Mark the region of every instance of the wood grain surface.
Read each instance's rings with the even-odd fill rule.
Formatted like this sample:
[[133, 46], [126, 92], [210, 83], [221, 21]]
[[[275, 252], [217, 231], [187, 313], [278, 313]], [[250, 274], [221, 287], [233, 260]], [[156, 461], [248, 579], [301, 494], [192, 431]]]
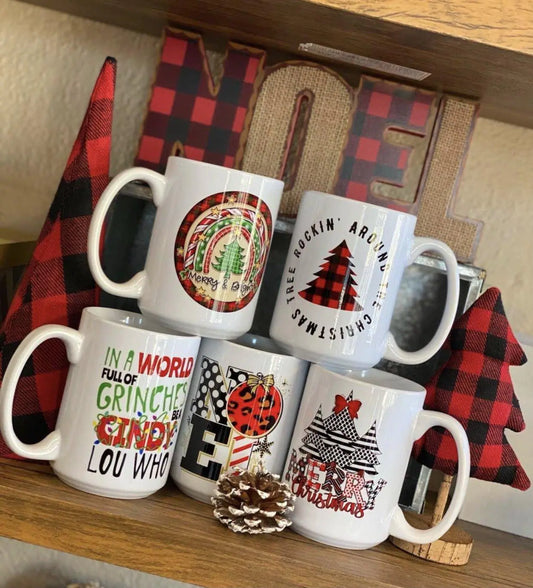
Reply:
[[510, 50], [533, 54], [533, 5], [530, 0], [432, 0], [421, 0], [414, 2], [407, 2], [403, 0], [382, 0], [378, 2], [370, 0], [311, 0], [312, 2], [347, 11], [352, 11], [389, 22], [434, 32]]
[[167, 23], [214, 34], [264, 47], [281, 49], [297, 55], [300, 43], [313, 43], [431, 73], [419, 86], [482, 100], [480, 115], [525, 126], [533, 127], [533, 14], [533, 6], [529, 0], [432, 0], [408, 3], [403, 0], [382, 0], [378, 2], [350, 0], [134, 0], [90, 0], [26, 0], [32, 3], [128, 28], [159, 35]]
[[245, 536], [232, 533], [214, 519], [210, 507], [184, 496], [170, 483], [161, 491], [151, 497], [140, 500], [114, 500], [91, 495], [69, 488], [55, 477], [48, 466], [0, 460], [0, 532], [3, 536], [207, 587], [278, 587], [291, 586], [336, 587], [340, 586], [418, 588], [450, 588], [529, 587], [533, 585], [533, 541], [471, 524], [462, 524], [474, 537], [474, 547], [469, 563], [461, 568], [452, 568], [417, 559], [386, 542], [373, 549], [362, 551], [341, 550], [310, 541], [288, 530], [274, 536]]

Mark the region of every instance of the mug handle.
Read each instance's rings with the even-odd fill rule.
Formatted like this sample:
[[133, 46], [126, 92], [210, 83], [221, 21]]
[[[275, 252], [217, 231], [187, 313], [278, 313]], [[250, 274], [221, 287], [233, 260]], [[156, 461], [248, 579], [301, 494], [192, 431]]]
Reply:
[[129, 298], [140, 298], [144, 289], [146, 280], [146, 272], [143, 270], [134, 275], [131, 279], [123, 283], [118, 283], [109, 279], [102, 268], [100, 257], [100, 242], [103, 225], [110, 206], [121, 189], [130, 182], [136, 180], [141, 180], [147, 183], [152, 191], [152, 199], [157, 208], [164, 200], [167, 180], [162, 174], [146, 168], [134, 167], [121, 172], [114, 177], [103, 192], [93, 212], [88, 235], [88, 259], [90, 270], [97, 284], [105, 291], [114, 295]]
[[391, 521], [389, 534], [399, 539], [419, 544], [430, 543], [436, 541], [446, 533], [456, 520], [462, 507], [466, 493], [470, 471], [470, 452], [468, 439], [465, 430], [457, 420], [449, 415], [434, 411], [423, 410], [419, 413], [414, 432], [413, 442], [420, 437], [430, 428], [436, 426], [444, 427], [450, 432], [456, 444], [458, 456], [458, 472], [453, 496], [448, 508], [440, 522], [433, 527], [423, 530], [415, 528], [408, 523], [400, 507], [396, 505]]
[[407, 264], [408, 265], [414, 262], [418, 256], [427, 251], [431, 251], [440, 254], [445, 264], [447, 280], [447, 295], [443, 314], [437, 330], [431, 340], [421, 349], [414, 351], [406, 351], [397, 344], [392, 333], [388, 333], [386, 349], [383, 357], [385, 359], [408, 365], [418, 365], [428, 360], [439, 351], [450, 331], [456, 316], [459, 298], [459, 272], [456, 258], [452, 250], [444, 243], [435, 239], [420, 237], [415, 237]]
[[13, 428], [12, 415], [14, 398], [17, 384], [24, 366], [35, 349], [46, 340], [53, 338], [59, 338], [65, 343], [68, 360], [74, 364], [80, 360], [81, 348], [84, 336], [74, 329], [58, 325], [45, 325], [35, 329], [20, 344], [13, 355], [5, 372], [0, 393], [0, 429], [5, 442], [13, 452], [24, 458], [55, 461], [59, 454], [61, 439], [61, 434], [57, 429], [48, 434], [42, 441], [34, 444], [25, 444], [17, 436]]

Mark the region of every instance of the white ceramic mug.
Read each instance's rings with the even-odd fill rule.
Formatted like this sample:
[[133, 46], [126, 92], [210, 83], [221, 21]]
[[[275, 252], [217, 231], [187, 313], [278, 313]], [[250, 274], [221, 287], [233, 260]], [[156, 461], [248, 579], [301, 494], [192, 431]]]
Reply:
[[[235, 338], [247, 332], [251, 326], [283, 189], [283, 182], [237, 170], [177, 157], [169, 157], [165, 175], [143, 168], [132, 168], [119, 173], [110, 183], [102, 195], [93, 213], [88, 237], [88, 260], [94, 280], [107, 292], [114, 295], [137, 299], [142, 313], [174, 329], [207, 337], [226, 339]], [[150, 186], [157, 210], [144, 269], [125, 283], [116, 283], [108, 278], [102, 268], [99, 253], [101, 231], [109, 207], [122, 187], [133, 180], [142, 180]]]
[[[2, 383], [0, 403], [0, 426], [5, 442], [13, 452], [28, 459], [49, 460], [54, 471], [65, 483], [87, 492], [115, 498], [139, 498], [152, 494], [163, 486], [168, 478], [172, 456], [176, 445], [177, 433], [200, 341], [199, 337], [154, 331], [154, 322], [136, 313], [104, 308], [89, 307], [84, 309], [78, 330], [59, 325], [47, 325], [37, 328], [24, 339], [10, 361]], [[46, 340], [57, 337], [65, 343], [70, 366], [55, 430], [37, 444], [25, 444], [18, 439], [12, 425], [12, 407], [17, 383], [23, 368], [35, 348]]]
[[243, 469], [252, 468], [261, 461], [269, 472], [280, 475], [282, 471], [309, 365], [306, 361], [284, 355], [270, 339], [251, 335], [247, 335], [234, 342], [204, 339], [201, 346], [175, 454], [171, 469], [171, 477], [182, 491], [193, 498], [209, 503], [219, 476], [226, 471], [238, 467]]
[[[426, 391], [420, 385], [398, 376], [374, 369], [359, 373], [341, 374], [330, 371], [319, 365], [312, 365], [309, 372], [282, 479], [287, 482], [296, 496], [292, 527], [296, 532], [323, 543], [349, 549], [365, 549], [383, 542], [389, 535], [416, 543], [428, 543], [437, 540], [449, 529], [458, 515], [464, 499], [470, 471], [470, 456], [467, 436], [459, 422], [448, 415], [422, 409]], [[432, 426], [442, 426], [451, 433], [456, 443], [458, 455], [458, 472], [453, 498], [443, 518], [436, 526], [426, 530], [416, 529], [408, 524], [398, 504], [413, 442]]]
[[[406, 364], [419, 364], [430, 358], [440, 349], [454, 321], [459, 297], [459, 279], [456, 259], [450, 248], [440, 241], [414, 236], [416, 216], [366, 203], [318, 192], [306, 192], [301, 201], [270, 327], [270, 336], [293, 355], [328, 366], [352, 369], [366, 369], [375, 365], [383, 358]], [[447, 297], [440, 325], [430, 342], [420, 350], [408, 352], [398, 346], [389, 330], [397, 294], [405, 267], [427, 250], [441, 255], [446, 265], [447, 281]]]
[[[422, 386], [398, 376], [374, 369], [342, 374], [330, 371], [319, 365], [311, 365], [282, 479], [287, 482], [296, 496], [292, 527], [296, 532], [322, 543], [348, 549], [366, 549], [384, 541], [389, 535], [417, 543], [429, 543], [438, 539], [452, 526], [462, 506], [470, 472], [470, 451], [466, 434], [460, 423], [449, 415], [422, 409], [426, 392]], [[443, 427], [451, 433], [455, 441], [459, 458], [459, 466], [453, 498], [443, 518], [436, 526], [426, 530], [416, 529], [407, 523], [398, 502], [413, 443], [431, 427]]]

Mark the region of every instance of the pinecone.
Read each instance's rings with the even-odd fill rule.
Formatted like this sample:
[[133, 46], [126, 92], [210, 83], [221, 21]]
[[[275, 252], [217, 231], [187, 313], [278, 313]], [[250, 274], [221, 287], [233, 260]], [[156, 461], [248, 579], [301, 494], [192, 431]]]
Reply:
[[287, 485], [279, 481], [279, 477], [259, 468], [255, 471], [244, 470], [237, 468], [219, 478], [216, 489], [216, 496], [211, 499], [214, 509], [214, 515], [223, 524], [229, 527], [232, 531], [252, 534], [269, 533], [282, 530], [292, 523], [285, 515], [294, 509], [294, 496]]

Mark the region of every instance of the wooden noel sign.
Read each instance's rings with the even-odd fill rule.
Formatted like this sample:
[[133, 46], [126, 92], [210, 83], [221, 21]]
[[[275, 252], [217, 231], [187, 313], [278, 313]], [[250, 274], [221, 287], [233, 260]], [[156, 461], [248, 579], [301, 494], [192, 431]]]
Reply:
[[337, 73], [328, 67], [307, 61], [287, 61], [267, 66], [267, 51], [229, 42], [220, 73], [215, 80], [209, 68], [202, 36], [175, 29], [167, 29], [137, 156], [136, 163], [163, 172], [168, 157], [173, 154], [283, 179], [285, 191], [280, 213], [284, 217], [295, 217], [302, 192], [312, 189], [391, 207], [418, 215], [417, 234], [441, 239], [451, 246], [460, 261], [473, 261], [482, 223], [453, 216], [452, 206], [477, 114], [477, 105], [472, 102], [368, 76], [361, 76], [358, 87], [352, 87]]

